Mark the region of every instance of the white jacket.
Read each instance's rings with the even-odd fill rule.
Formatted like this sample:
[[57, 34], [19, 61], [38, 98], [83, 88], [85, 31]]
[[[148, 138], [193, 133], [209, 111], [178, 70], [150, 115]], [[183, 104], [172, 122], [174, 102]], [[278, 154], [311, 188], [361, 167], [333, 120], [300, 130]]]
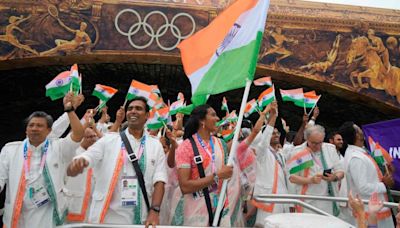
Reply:
[[[120, 200], [112, 196], [117, 185], [114, 186], [114, 189], [111, 189], [111, 183], [113, 178], [118, 178], [122, 171], [122, 167], [119, 173], [116, 173], [117, 162], [119, 162], [122, 141], [119, 133], [109, 133], [104, 136], [93, 145], [84, 153], [74, 158], [74, 159], [82, 157], [86, 159], [89, 163], [89, 167], [93, 168], [94, 177], [96, 181], [93, 192], [89, 218], [89, 223], [108, 223], [104, 219], [112, 200]], [[160, 181], [166, 183], [167, 181], [167, 174], [165, 156], [161, 143], [155, 138], [146, 133], [146, 140], [144, 153], [146, 158], [145, 171], [143, 174], [147, 193], [150, 204], [152, 201], [152, 196], [155, 183]], [[147, 217], [147, 209], [142, 196], [142, 212], [141, 217], [142, 221], [145, 221]], [[131, 161], [127, 160], [127, 165], [132, 167]], [[128, 134], [126, 129], [127, 136], [129, 138]]]
[[[64, 220], [67, 212], [67, 204], [64, 192], [65, 192], [64, 183], [66, 175], [66, 167], [72, 159], [75, 153], [74, 152], [79, 145], [79, 143], [73, 142], [69, 134], [66, 138], [51, 140], [49, 142], [49, 146], [46, 159], [46, 165], [49, 171], [56, 199], [55, 203], [57, 207], [58, 218], [62, 224]], [[6, 227], [11, 227], [11, 223], [14, 210], [15, 203], [18, 193], [20, 193], [19, 184], [23, 170], [24, 157], [23, 156], [23, 148], [24, 144], [21, 140], [17, 142], [12, 142], [5, 145], [2, 149], [0, 156], [0, 186], [2, 190], [5, 184], [7, 184], [7, 188], [5, 206], [5, 212], [3, 218], [3, 222]], [[52, 223], [54, 227], [53, 221], [49, 221], [45, 224], [41, 227], [49, 227], [49, 223]], [[55, 202], [51, 202], [53, 206]], [[29, 223], [29, 221], [25, 221], [25, 223]]]

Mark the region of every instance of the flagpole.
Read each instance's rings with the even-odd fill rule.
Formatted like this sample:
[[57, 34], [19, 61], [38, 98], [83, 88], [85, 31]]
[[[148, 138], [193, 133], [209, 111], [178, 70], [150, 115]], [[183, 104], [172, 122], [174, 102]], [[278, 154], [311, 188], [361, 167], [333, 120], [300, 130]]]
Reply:
[[[233, 164], [233, 159], [236, 153], [236, 152], [238, 145], [238, 140], [240, 131], [240, 127], [242, 123], [244, 112], [246, 105], [252, 81], [248, 79], [247, 80], [245, 89], [242, 100], [237, 124], [236, 125], [233, 141], [229, 155], [228, 164], [226, 164], [232, 166]], [[213, 227], [214, 227], [218, 226], [218, 222], [223, 205], [225, 201], [225, 195], [227, 188], [228, 181], [229, 180], [225, 179], [222, 186], [217, 207], [215, 213], [213, 223]]]
[[82, 94], [82, 75], [80, 72], [80, 78], [79, 76], [80, 82], [80, 89], [79, 94]]
[[307, 113], [304, 100], [303, 100], [304, 114], [308, 114]]
[[317, 100], [310, 112], [306, 115], [309, 116], [317, 105], [318, 102], [321, 96], [322, 95], [320, 95]]
[[124, 109], [126, 105], [128, 100], [126, 98], [123, 104]]

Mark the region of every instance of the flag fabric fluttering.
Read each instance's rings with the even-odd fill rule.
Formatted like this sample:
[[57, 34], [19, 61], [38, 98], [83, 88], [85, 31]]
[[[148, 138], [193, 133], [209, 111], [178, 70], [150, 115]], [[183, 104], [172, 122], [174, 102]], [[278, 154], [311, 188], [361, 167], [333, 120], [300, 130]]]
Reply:
[[218, 127], [224, 125], [231, 123], [237, 122], [238, 118], [237, 113], [236, 115], [236, 110], [233, 110], [231, 113], [221, 120], [216, 124]]
[[273, 86], [264, 91], [259, 95], [258, 102], [259, 108], [262, 109], [275, 100], [275, 91]]
[[193, 104], [198, 105], [205, 103], [207, 95], [220, 93], [234, 89], [244, 87], [247, 79], [253, 80], [259, 51], [265, 27], [266, 17], [270, 0], [238, 0], [226, 9], [213, 20], [210, 24], [187, 39], [181, 42], [178, 47], [181, 52], [181, 57], [185, 72], [190, 81], [192, 89], [192, 100]]
[[303, 101], [295, 101], [295, 105], [300, 106], [298, 107], [312, 108], [316, 105], [319, 100], [321, 96], [316, 94], [315, 91], [312, 91], [304, 93], [304, 97]]
[[[299, 89], [294, 89], [286, 90], [280, 89], [280, 93], [283, 101], [291, 101], [295, 103], [300, 103], [304, 101], [304, 99], [303, 88], [297, 88]], [[302, 105], [301, 107], [303, 107]]]
[[234, 136], [234, 128], [230, 129], [222, 130], [221, 135], [225, 142], [227, 142], [233, 138]]
[[133, 98], [141, 96], [147, 99], [147, 104], [151, 107], [152, 107], [159, 103], [160, 99], [159, 95], [156, 93], [160, 91], [154, 86], [145, 84], [135, 80], [132, 80], [131, 84], [128, 91], [126, 98], [128, 101], [133, 99]]
[[286, 163], [290, 174], [294, 174], [299, 172], [307, 168], [309, 168], [313, 166], [314, 164], [312, 156], [309, 150], [307, 149], [297, 153]]
[[225, 112], [229, 113], [229, 110], [226, 98], [224, 95], [222, 102], [221, 110], [223, 111], [227, 111]]
[[79, 75], [78, 66], [79, 65], [75, 64], [72, 67], [71, 65], [70, 72], [72, 87], [72, 92], [79, 92], [80, 90], [80, 84], [81, 80]]
[[271, 77], [261, 77], [263, 78], [259, 78], [255, 80], [254, 80], [253, 84], [256, 86], [264, 86], [266, 85], [271, 87], [272, 86], [272, 82]]
[[178, 113], [184, 106], [185, 108], [184, 101], [185, 100], [178, 100], [174, 102], [170, 105], [170, 109], [169, 111], [170, 115], [174, 115]]
[[388, 151], [379, 144], [379, 142], [375, 142], [371, 136], [369, 136], [368, 138], [369, 146], [370, 144], [371, 155], [375, 160], [377, 164], [381, 166], [387, 164], [391, 164], [393, 160]]
[[246, 118], [252, 114], [252, 113], [257, 112], [259, 111], [257, 110], [259, 110], [257, 101], [253, 98], [253, 99], [248, 102], [247, 102], [244, 114], [244, 118], [245, 116]]
[[162, 108], [157, 110], [158, 109], [154, 108], [150, 111], [150, 115], [146, 123], [147, 128], [152, 130], [156, 130], [161, 128], [168, 124], [170, 124], [169, 111], [169, 110], [168, 106], [166, 106]]
[[98, 98], [102, 101], [107, 102], [113, 96], [117, 93], [118, 90], [109, 86], [102, 85], [100, 84], [96, 84], [93, 92], [92, 95], [97, 97]]
[[46, 85], [46, 96], [53, 100], [53, 101], [62, 98], [70, 91], [75, 92], [80, 90], [80, 82], [78, 68], [77, 64], [75, 64], [71, 67], [70, 71], [66, 71], [62, 72], [59, 74], [51, 81]]

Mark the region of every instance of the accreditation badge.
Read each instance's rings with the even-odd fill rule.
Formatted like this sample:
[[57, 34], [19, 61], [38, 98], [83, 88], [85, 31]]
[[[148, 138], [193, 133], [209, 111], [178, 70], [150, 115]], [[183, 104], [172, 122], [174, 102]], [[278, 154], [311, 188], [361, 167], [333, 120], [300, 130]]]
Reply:
[[49, 195], [48, 196], [47, 190], [43, 184], [39, 183], [39, 181], [37, 181], [29, 185], [29, 197], [34, 205], [38, 208], [46, 204], [51, 201], [50, 200]]
[[123, 207], [137, 206], [138, 186], [138, 180], [136, 176], [123, 176], [121, 179], [121, 202]]

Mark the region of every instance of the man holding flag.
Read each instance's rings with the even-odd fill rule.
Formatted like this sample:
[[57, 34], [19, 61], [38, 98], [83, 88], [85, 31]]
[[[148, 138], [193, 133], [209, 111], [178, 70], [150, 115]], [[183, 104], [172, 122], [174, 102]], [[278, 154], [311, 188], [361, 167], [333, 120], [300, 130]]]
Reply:
[[[341, 180], [344, 176], [344, 173], [342, 165], [337, 155], [335, 146], [328, 143], [324, 143], [325, 131], [323, 127], [319, 125], [315, 125], [305, 128], [304, 135], [306, 142], [294, 148], [291, 157], [287, 163], [287, 168], [290, 182], [297, 185], [295, 194], [307, 195], [328, 196], [334, 197], [338, 195], [338, 190], [336, 182]], [[305, 201], [308, 203], [335, 216], [340, 215], [340, 210], [338, 206], [335, 202], [323, 201]], [[297, 212], [303, 212], [303, 208], [296, 206]]]
[[52, 129], [53, 118], [44, 112], [38, 111], [31, 114], [27, 119], [26, 132], [27, 136], [24, 141], [12, 142], [5, 145], [2, 150], [0, 156], [0, 191], [7, 182], [7, 197], [5, 206], [4, 225], [11, 228], [20, 228], [37, 227], [50, 228], [63, 224], [67, 211], [67, 204], [64, 193], [60, 190], [64, 188], [64, 179], [67, 162], [71, 161], [78, 147], [83, 135], [83, 128], [74, 110], [73, 102], [75, 102], [72, 93], [68, 93], [64, 98], [64, 110], [67, 114], [71, 125], [72, 133], [61, 139], [51, 139], [48, 137]]

